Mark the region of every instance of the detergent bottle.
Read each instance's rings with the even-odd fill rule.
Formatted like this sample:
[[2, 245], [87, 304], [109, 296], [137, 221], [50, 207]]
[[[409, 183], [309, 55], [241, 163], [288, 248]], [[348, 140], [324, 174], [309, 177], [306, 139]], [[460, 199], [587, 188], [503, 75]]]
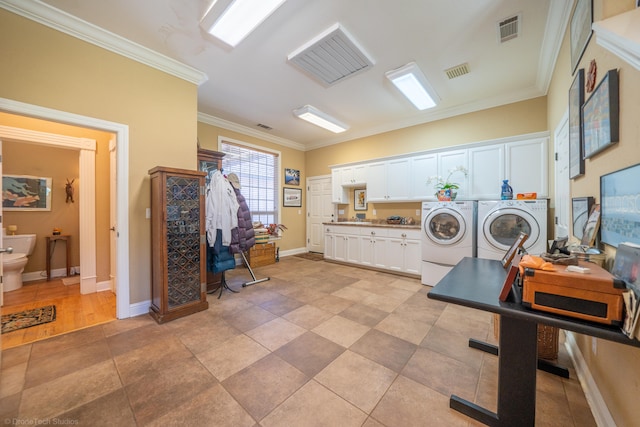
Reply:
[[509, 200], [513, 199], [513, 191], [511, 186], [509, 185], [508, 180], [504, 179], [503, 182], [501, 190], [501, 199], [504, 200]]

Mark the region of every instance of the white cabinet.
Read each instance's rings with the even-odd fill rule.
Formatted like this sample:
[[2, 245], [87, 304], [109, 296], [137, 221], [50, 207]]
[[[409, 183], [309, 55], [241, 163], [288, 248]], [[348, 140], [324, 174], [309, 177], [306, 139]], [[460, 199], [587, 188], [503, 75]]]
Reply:
[[469, 193], [473, 198], [480, 199], [500, 199], [502, 179], [506, 179], [505, 172], [505, 144], [496, 144], [472, 148], [468, 150], [469, 154]]
[[325, 230], [324, 243], [325, 241], [324, 250], [324, 259], [335, 260], [335, 235], [330, 228], [326, 228]]
[[349, 197], [347, 188], [342, 186], [342, 169], [338, 168], [334, 168], [332, 171], [332, 203], [345, 204], [349, 203]]
[[339, 226], [327, 226], [325, 236], [330, 236], [330, 238], [325, 237], [325, 252], [327, 250], [327, 246], [331, 245], [329, 252], [329, 256], [325, 253], [325, 258], [343, 262], [360, 263], [360, 231], [359, 227]]
[[366, 177], [366, 165], [357, 165], [345, 167], [341, 168], [341, 178], [342, 186], [352, 186], [365, 185], [367, 180]]
[[361, 230], [360, 244], [361, 248], [360, 255], [361, 255], [360, 264], [366, 266], [380, 268], [386, 268], [387, 242], [387, 229], [376, 227], [363, 227]]
[[429, 182], [429, 178], [438, 175], [438, 164], [436, 152], [431, 154], [427, 154], [415, 156], [411, 158], [410, 167], [410, 176], [409, 180], [410, 190], [410, 198], [413, 200], [424, 200], [433, 198], [435, 191], [434, 184]]
[[524, 141], [512, 142], [505, 144], [506, 166], [505, 175], [505, 179], [509, 179], [509, 183], [513, 189], [514, 197], [516, 193], [523, 193], [536, 192], [538, 198], [548, 198], [548, 138], [538, 138]]
[[462, 149], [438, 153], [438, 174], [443, 180], [456, 183], [461, 187], [457, 190], [457, 197], [469, 197], [470, 193], [469, 186], [469, 177], [460, 171], [453, 171], [458, 168], [462, 167], [469, 171], [468, 160], [468, 149]]
[[410, 187], [409, 183], [410, 173], [410, 158], [402, 158], [379, 162], [371, 163], [367, 165], [367, 202], [387, 202], [406, 201], [410, 199]]
[[390, 229], [388, 241], [386, 248], [387, 253], [386, 260], [387, 264], [386, 268], [393, 271], [415, 274], [421, 274], [421, 246], [419, 230]]

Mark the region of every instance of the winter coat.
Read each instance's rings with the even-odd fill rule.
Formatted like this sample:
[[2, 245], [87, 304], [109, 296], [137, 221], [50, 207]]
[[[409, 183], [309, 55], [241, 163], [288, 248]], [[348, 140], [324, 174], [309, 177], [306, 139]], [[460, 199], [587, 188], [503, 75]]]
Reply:
[[232, 230], [230, 250], [231, 253], [236, 253], [245, 252], [255, 244], [255, 230], [254, 232], [250, 211], [245, 198], [240, 192], [240, 190], [234, 188], [239, 206], [237, 214], [238, 227]]
[[232, 230], [237, 227], [239, 205], [233, 187], [222, 174], [220, 171], [215, 171], [207, 188], [206, 203], [206, 225], [207, 239], [210, 246], [214, 246], [218, 231], [222, 233], [222, 246], [229, 246], [231, 242], [231, 238]]

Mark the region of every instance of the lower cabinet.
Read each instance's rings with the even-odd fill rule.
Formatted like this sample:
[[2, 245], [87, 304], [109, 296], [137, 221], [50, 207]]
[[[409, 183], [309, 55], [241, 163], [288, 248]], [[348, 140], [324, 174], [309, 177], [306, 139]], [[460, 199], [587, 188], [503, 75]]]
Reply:
[[421, 251], [420, 230], [395, 228], [356, 226], [355, 227], [330, 225], [325, 227], [325, 259], [343, 262], [366, 267], [371, 267], [414, 275], [421, 275]]

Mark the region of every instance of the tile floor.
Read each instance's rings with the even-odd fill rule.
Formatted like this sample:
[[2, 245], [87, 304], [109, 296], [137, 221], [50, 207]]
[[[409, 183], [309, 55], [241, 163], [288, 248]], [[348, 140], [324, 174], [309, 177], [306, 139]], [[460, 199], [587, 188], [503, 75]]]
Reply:
[[[421, 285], [419, 280], [297, 257], [283, 257], [279, 263], [255, 270], [258, 277], [268, 276], [272, 279], [243, 289], [239, 285], [250, 278], [244, 267], [228, 273], [228, 283], [241, 292], [209, 295], [210, 309], [159, 326], [147, 315], [116, 321], [3, 351], [0, 385], [0, 418], [6, 424], [55, 424], [100, 426], [165, 426], [169, 425], [246, 426], [476, 426], [480, 424], [450, 409], [447, 401], [452, 393], [494, 410], [496, 403], [497, 358], [467, 347], [469, 337], [494, 342], [491, 314], [427, 299], [429, 288]], [[538, 371], [537, 426], [596, 426], [572, 366], [570, 379], [564, 379]], [[561, 344], [559, 362], [567, 366], [572, 365]]]

